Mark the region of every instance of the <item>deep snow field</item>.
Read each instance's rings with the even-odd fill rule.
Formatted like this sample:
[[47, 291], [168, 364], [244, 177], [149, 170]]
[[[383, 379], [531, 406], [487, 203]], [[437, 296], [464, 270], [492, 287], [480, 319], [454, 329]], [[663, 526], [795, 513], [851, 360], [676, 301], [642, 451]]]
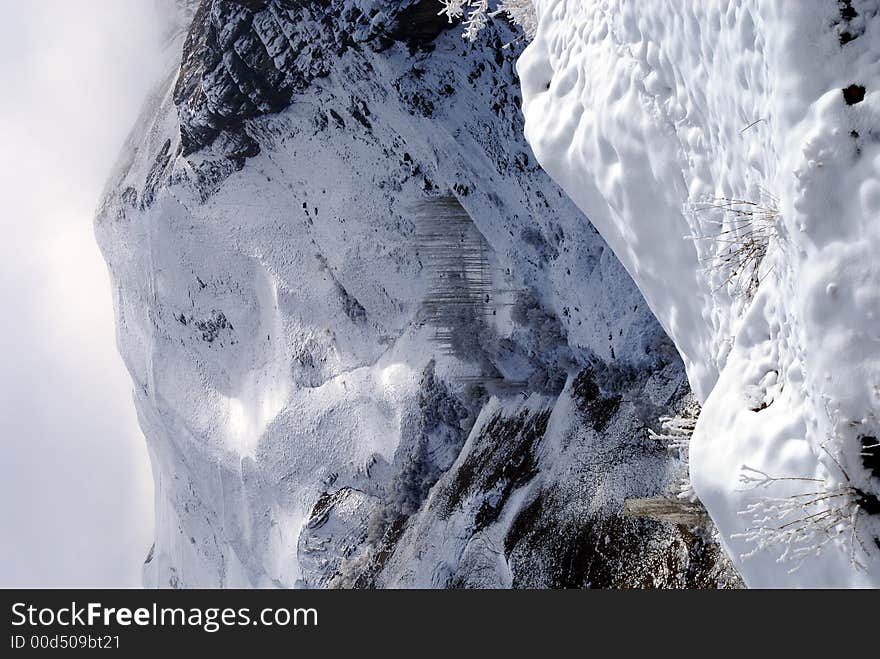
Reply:
[[[876, 1], [750, 0], [735, 2], [537, 0], [540, 28], [518, 64], [523, 86], [526, 135], [542, 166], [584, 211], [620, 259], [683, 357], [693, 390], [703, 406], [690, 449], [690, 473], [696, 494], [709, 510], [740, 573], [750, 586], [880, 586], [880, 514], [877, 436], [880, 404], [880, 271], [876, 257], [880, 227], [880, 20]], [[747, 262], [757, 239], [767, 254], [758, 264]]]

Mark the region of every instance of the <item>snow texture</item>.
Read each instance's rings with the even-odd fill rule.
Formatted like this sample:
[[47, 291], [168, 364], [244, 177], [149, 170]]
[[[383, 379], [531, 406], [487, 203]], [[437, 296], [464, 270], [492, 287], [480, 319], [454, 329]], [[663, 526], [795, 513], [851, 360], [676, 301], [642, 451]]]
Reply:
[[536, 0], [539, 30], [517, 65], [522, 81], [527, 137], [540, 163], [588, 216], [621, 261], [680, 352], [702, 409], [690, 447], [691, 480], [696, 493], [710, 512], [739, 571], [749, 586], [880, 586], [880, 486], [877, 443], [880, 405], [880, 269], [876, 256], [880, 243], [880, 8], [873, 0], [741, 0], [737, 1], [641, 0]]

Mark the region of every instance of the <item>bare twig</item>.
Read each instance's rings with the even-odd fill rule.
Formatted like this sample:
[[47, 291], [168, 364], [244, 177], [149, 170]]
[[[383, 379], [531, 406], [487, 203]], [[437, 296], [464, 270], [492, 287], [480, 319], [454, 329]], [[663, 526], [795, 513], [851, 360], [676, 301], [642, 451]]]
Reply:
[[766, 497], [748, 505], [740, 514], [751, 516], [753, 525], [735, 536], [754, 544], [754, 548], [742, 557], [747, 558], [764, 549], [776, 546], [784, 549], [777, 560], [781, 562], [793, 561], [796, 565], [789, 571], [794, 572], [809, 558], [820, 555], [831, 542], [843, 535], [849, 534], [851, 564], [859, 568], [864, 568], [856, 556], [856, 546], [863, 546], [856, 530], [861, 497], [860, 491], [851, 485], [844, 470], [844, 482], [832, 485], [823, 479], [791, 476], [778, 477], [745, 465], [741, 468], [740, 481], [752, 489], [765, 489], [777, 483], [790, 481], [818, 483], [820, 487], [783, 497]]
[[760, 284], [772, 269], [761, 274], [760, 269], [771, 242], [777, 234], [778, 219], [777, 200], [771, 194], [766, 194], [768, 202], [764, 204], [737, 198], [717, 198], [693, 209], [697, 213], [713, 211], [722, 213], [722, 220], [702, 219], [703, 224], [719, 226], [720, 230], [713, 234], [688, 236], [695, 241], [708, 241], [721, 247], [715, 253], [702, 259], [707, 270], [722, 273], [723, 279], [715, 291], [733, 286], [735, 295], [743, 295], [751, 299]]

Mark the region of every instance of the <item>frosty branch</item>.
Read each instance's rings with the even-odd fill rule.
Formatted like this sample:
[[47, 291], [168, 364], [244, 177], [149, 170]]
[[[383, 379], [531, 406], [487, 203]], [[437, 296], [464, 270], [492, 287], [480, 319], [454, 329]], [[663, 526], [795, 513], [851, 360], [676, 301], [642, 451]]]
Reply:
[[488, 20], [505, 13], [513, 23], [521, 27], [528, 38], [533, 37], [537, 29], [537, 17], [532, 0], [501, 0], [495, 11], [490, 11], [489, 0], [442, 0], [443, 8], [440, 13], [447, 16], [450, 22], [459, 19], [463, 19], [465, 29], [464, 34], [465, 39], [471, 41], [475, 40], [480, 31], [486, 27]]
[[764, 489], [783, 482], [800, 482], [809, 484], [805, 491], [782, 497], [764, 497], [748, 505], [739, 514], [751, 517], [751, 526], [737, 536], [753, 544], [754, 548], [742, 557], [747, 558], [764, 549], [775, 547], [783, 548], [778, 562], [794, 561], [793, 572], [800, 568], [806, 559], [819, 555], [838, 538], [849, 541], [851, 564], [859, 569], [863, 567], [856, 557], [856, 549], [862, 545], [857, 533], [858, 514], [865, 506], [867, 495], [850, 483], [847, 477], [843, 483], [831, 484], [822, 479], [801, 477], [778, 477], [744, 465], [741, 470], [740, 481], [748, 489]]
[[669, 450], [677, 453], [685, 474], [681, 479], [675, 493], [678, 498], [692, 502], [696, 502], [697, 498], [692, 486], [689, 473], [689, 458], [690, 442], [695, 429], [700, 410], [698, 405], [693, 404], [675, 417], [660, 417], [661, 431], [659, 433], [649, 429], [648, 433], [651, 438], [666, 445]]

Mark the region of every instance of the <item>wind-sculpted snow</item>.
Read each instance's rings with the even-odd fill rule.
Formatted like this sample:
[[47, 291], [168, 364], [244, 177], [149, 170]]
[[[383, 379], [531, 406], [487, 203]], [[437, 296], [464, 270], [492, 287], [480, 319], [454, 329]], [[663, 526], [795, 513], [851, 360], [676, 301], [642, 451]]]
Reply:
[[[590, 585], [585, 563], [595, 564], [597, 585], [620, 585], [636, 579], [621, 576], [620, 553], [596, 550], [595, 538], [623, 538], [629, 557], [651, 540], [658, 562], [669, 550], [682, 570], [713, 551], [701, 552], [672, 525], [608, 522], [619, 517], [623, 492], [598, 498], [596, 485], [569, 488], [564, 501], [548, 491], [574, 477], [595, 483], [605, 466], [565, 446], [583, 441], [580, 416], [566, 394], [586, 365], [613, 364], [617, 370], [641, 374], [624, 390], [586, 405], [603, 443], [646, 480], [636, 489], [649, 496], [664, 494], [676, 463], [663, 446], [615, 450], [614, 446], [645, 442], [657, 416], [673, 412], [687, 391], [680, 363], [631, 280], [580, 211], [538, 167], [523, 136], [516, 61], [515, 34], [500, 21], [471, 45], [461, 40], [461, 28], [436, 20], [439, 3], [330, 0], [323, 2], [202, 0], [172, 72], [147, 106], [123, 154], [97, 218], [96, 230], [113, 277], [120, 349], [133, 379], [135, 401], [150, 451], [156, 482], [156, 540], [144, 573], [147, 586], [324, 586], [542, 584]], [[523, 568], [496, 562], [497, 572], [458, 570], [459, 562], [478, 558], [467, 538], [501, 533], [518, 518], [509, 550]], [[536, 571], [527, 556], [553, 553], [527, 521], [585, 540], [583, 550]], [[538, 399], [547, 428], [524, 422], [516, 432], [481, 433], [495, 411], [499, 430]], [[480, 474], [450, 495], [445, 484], [460, 476], [475, 443], [480, 443]], [[459, 541], [423, 547], [414, 527], [444, 533], [447, 513]], [[646, 409], [637, 396], [655, 370], [663, 373], [663, 393]], [[421, 553], [414, 578], [401, 574], [401, 561], [418, 547]], [[523, 518], [518, 511], [536, 501], [538, 476], [544, 485], [541, 510]], [[511, 438], [529, 439], [517, 445], [517, 474], [506, 472]], [[687, 579], [673, 569], [656, 582], [682, 586]], [[489, 503], [479, 520], [472, 513], [475, 500]], [[715, 572], [700, 585], [726, 585]], [[449, 508], [432, 508], [442, 489]], [[455, 220], [431, 214], [442, 206]]]
[[880, 273], [875, 256], [880, 245], [880, 68], [880, 19], [876, 2], [856, 0], [744, 0], [727, 2], [538, 0], [539, 30], [517, 66], [522, 77], [527, 136], [541, 164], [585, 212], [626, 267], [684, 359], [690, 382], [703, 407], [690, 448], [692, 485], [720, 528], [725, 544], [749, 585], [880, 586], [880, 481], [876, 470], [880, 381], [880, 337], [876, 330], [880, 304]]

